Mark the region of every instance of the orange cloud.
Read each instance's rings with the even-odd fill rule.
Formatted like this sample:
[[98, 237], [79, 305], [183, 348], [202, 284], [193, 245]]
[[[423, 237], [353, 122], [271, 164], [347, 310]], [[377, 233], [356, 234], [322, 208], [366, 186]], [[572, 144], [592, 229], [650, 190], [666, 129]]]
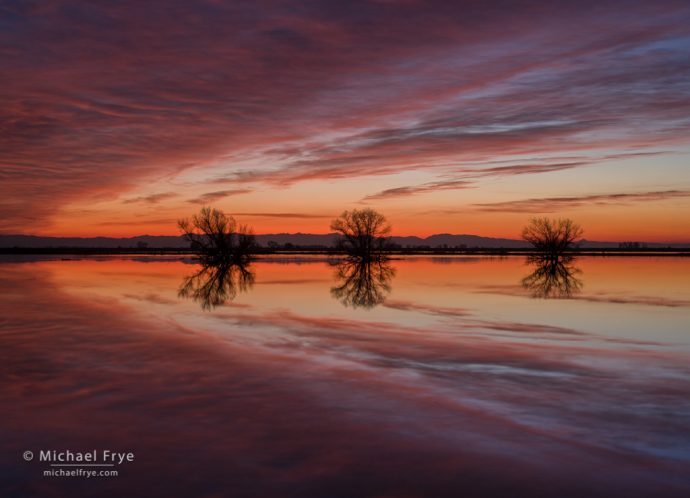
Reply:
[[668, 190], [668, 191], [590, 195], [570, 197], [537, 198], [503, 202], [473, 204], [476, 208], [483, 211], [498, 212], [550, 213], [575, 208], [594, 205], [622, 205], [640, 202], [662, 201], [670, 199], [690, 197], [690, 191]]

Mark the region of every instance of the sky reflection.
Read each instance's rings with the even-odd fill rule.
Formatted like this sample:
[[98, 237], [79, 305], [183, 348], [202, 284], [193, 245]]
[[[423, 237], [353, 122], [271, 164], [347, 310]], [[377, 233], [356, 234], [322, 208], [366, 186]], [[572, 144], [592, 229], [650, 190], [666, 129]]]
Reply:
[[396, 275], [386, 299], [376, 307], [347, 307], [332, 297], [333, 267], [321, 258], [309, 258], [297, 263], [276, 258], [253, 263], [254, 287], [205, 312], [195, 300], [177, 298], [181, 279], [199, 268], [174, 259], [142, 261], [120, 259], [2, 263], [2, 299], [1, 404], [4, 415], [1, 460], [5, 473], [0, 494], [10, 496], [60, 496], [89, 489], [84, 482], [41, 479], [40, 467], [20, 460], [24, 448], [111, 448], [135, 451], [138, 460], [116, 481], [98, 481], [101, 496], [118, 496], [135, 486], [147, 486], [151, 496], [219, 496], [230, 490], [238, 496], [554, 496], [686, 496], [690, 489], [690, 339], [687, 328], [690, 316], [690, 261], [683, 259], [579, 259], [583, 288], [575, 299], [535, 300], [519, 283], [530, 270], [522, 259], [404, 259], [390, 262]]

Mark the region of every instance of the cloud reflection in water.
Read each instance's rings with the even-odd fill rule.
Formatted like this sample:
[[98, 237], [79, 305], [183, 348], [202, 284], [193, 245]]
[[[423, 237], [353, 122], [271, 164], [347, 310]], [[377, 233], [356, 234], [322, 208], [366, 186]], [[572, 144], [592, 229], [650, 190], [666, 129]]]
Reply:
[[[0, 301], [2, 350], [0, 403], [5, 433], [0, 460], [8, 478], [0, 484], [2, 496], [78, 496], [92, 491], [83, 483], [41, 479], [37, 467], [20, 461], [21, 450], [45, 445], [80, 448], [105, 447], [136, 451], [137, 463], [117, 480], [97, 483], [100, 497], [123, 496], [123, 489], [147, 489], [150, 496], [255, 496], [273, 497], [488, 496], [581, 497], [687, 496], [690, 486], [686, 470], [690, 459], [690, 376], [687, 343], [672, 346], [650, 332], [651, 343], [613, 342], [574, 319], [581, 306], [595, 306], [623, 319], [620, 306], [635, 310], [635, 305], [566, 301], [548, 302], [473, 294], [472, 270], [490, 283], [514, 283], [523, 269], [521, 261], [483, 260], [472, 266], [454, 263], [438, 268], [419, 261], [396, 261], [396, 298], [362, 315], [328, 297], [328, 283], [312, 277], [333, 271], [325, 262], [301, 266], [257, 261], [254, 291], [236, 299], [252, 306], [217, 308], [205, 314], [193, 303], [172, 300], [184, 265], [178, 262], [51, 262], [4, 265], [0, 278], [4, 292]], [[553, 305], [573, 320], [567, 329], [547, 315], [533, 315], [530, 322], [515, 309], [481, 308], [481, 304], [516, 301], [533, 312]], [[664, 319], [687, 315], [687, 307], [658, 309]], [[463, 292], [439, 286], [450, 281], [468, 286]]]

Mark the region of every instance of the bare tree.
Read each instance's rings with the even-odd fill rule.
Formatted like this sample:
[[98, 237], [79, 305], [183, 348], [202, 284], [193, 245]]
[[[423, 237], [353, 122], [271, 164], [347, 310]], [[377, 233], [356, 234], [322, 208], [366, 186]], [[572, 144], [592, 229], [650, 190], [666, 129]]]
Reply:
[[339, 217], [331, 222], [331, 229], [337, 232], [342, 236], [338, 245], [351, 256], [368, 260], [382, 258], [391, 228], [386, 219], [383, 215], [370, 208], [360, 210], [344, 211]]
[[178, 221], [178, 225], [183, 234], [184, 239], [190, 243], [191, 248], [199, 254], [205, 264], [237, 263], [246, 263], [255, 246], [254, 236], [251, 229], [245, 225], [238, 225], [232, 216], [226, 215], [223, 211], [208, 207], [203, 207], [198, 214]]
[[529, 223], [522, 231], [522, 238], [528, 242], [538, 251], [547, 257], [557, 258], [565, 252], [573, 247], [574, 242], [582, 236], [583, 231], [580, 226], [569, 219], [553, 219], [545, 218], [532, 218]]

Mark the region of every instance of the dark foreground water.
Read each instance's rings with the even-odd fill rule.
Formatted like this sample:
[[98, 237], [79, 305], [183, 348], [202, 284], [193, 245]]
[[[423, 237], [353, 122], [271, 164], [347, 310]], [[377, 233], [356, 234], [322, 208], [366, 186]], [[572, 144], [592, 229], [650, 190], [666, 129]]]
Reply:
[[[409, 258], [367, 268], [315, 258], [261, 260], [244, 269], [202, 269], [188, 262], [162, 258], [62, 259], [5, 259], [0, 266], [0, 497], [148, 496], [161, 497], [547, 497], [690, 497], [690, 258], [581, 258], [555, 269], [526, 264], [524, 258]], [[133, 462], [98, 467], [41, 459], [41, 451], [97, 452], [97, 463], [104, 464], [102, 451], [133, 452]], [[117, 470], [118, 477], [44, 476], [44, 472]]]

